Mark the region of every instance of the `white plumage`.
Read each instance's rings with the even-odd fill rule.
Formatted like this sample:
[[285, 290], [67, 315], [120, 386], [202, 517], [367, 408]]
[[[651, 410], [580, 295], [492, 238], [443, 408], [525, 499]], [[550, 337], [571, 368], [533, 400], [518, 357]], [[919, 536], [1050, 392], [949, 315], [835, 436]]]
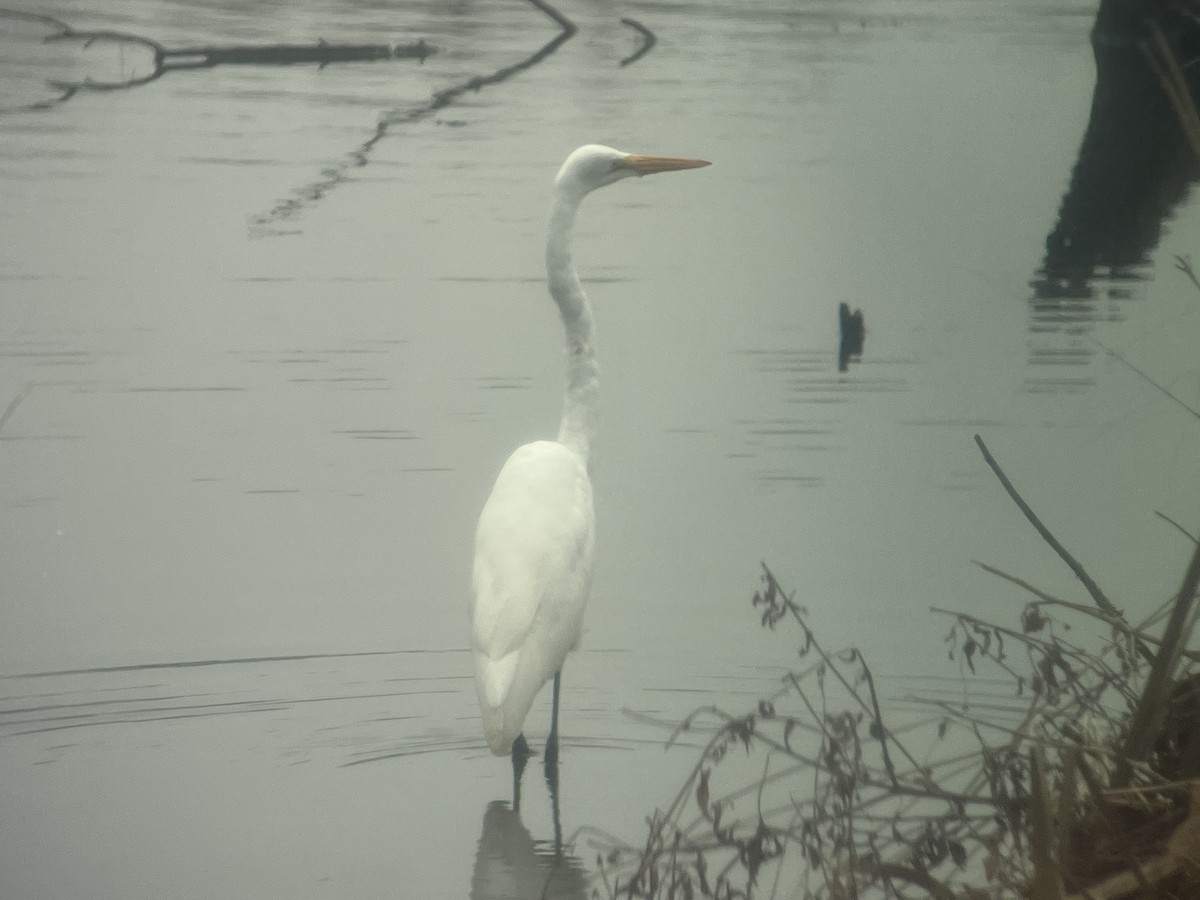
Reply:
[[[493, 754], [508, 755], [539, 689], [559, 672], [568, 653], [578, 647], [592, 578], [595, 522], [588, 468], [592, 443], [598, 426], [598, 369], [592, 344], [592, 313], [570, 257], [570, 238], [578, 205], [590, 191], [626, 177], [705, 166], [707, 161], [634, 155], [590, 144], [571, 153], [558, 173], [546, 249], [548, 288], [559, 309], [566, 335], [567, 385], [558, 439], [521, 445], [507, 460], [483, 509], [477, 528], [470, 617], [477, 689], [486, 739]], [[546, 756], [556, 752], [556, 706]]]
[[594, 543], [594, 518], [591, 487], [583, 461], [573, 451], [556, 442], [542, 441], [521, 446], [505, 463], [480, 518], [476, 544], [472, 638], [484, 732], [493, 754], [507, 755], [537, 692], [561, 667], [568, 652], [578, 646], [591, 580]]

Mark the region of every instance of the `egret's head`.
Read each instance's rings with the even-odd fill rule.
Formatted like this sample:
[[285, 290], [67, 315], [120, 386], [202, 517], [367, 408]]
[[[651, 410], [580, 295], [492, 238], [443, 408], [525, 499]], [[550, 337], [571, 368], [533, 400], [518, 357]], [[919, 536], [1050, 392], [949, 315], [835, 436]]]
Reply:
[[709, 162], [697, 159], [650, 156], [631, 154], [600, 145], [585, 145], [572, 152], [562, 166], [555, 180], [556, 187], [582, 195], [625, 178], [708, 166]]

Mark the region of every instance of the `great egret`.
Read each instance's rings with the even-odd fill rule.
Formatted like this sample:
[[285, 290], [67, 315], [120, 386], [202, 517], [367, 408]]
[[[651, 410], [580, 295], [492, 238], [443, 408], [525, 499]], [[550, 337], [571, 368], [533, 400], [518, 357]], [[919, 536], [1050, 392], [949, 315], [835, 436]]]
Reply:
[[494, 755], [513, 754], [516, 782], [529, 750], [521, 729], [535, 696], [552, 676], [554, 680], [550, 734], [546, 746], [547, 772], [557, 758], [557, 729], [560, 671], [567, 653], [578, 646], [591, 582], [594, 548], [594, 510], [589, 473], [590, 452], [598, 424], [598, 368], [592, 342], [592, 312], [570, 256], [571, 233], [578, 208], [587, 193], [625, 178], [707, 166], [703, 160], [630, 154], [599, 145], [584, 145], [570, 154], [557, 174], [546, 248], [547, 285], [561, 316], [566, 335], [567, 385], [557, 441], [537, 441], [520, 446], [504, 464], [481, 514], [477, 528], [471, 605], [471, 640], [484, 733]]

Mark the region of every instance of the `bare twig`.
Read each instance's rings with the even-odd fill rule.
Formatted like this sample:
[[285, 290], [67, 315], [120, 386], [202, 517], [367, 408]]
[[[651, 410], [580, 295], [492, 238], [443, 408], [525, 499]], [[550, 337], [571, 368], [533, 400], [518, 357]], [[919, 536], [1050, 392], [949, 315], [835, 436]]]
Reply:
[[623, 17], [619, 22], [639, 32], [643, 38], [643, 42], [640, 48], [619, 63], [622, 68], [637, 61], [652, 49], [657, 42], [657, 38], [651, 31], [638, 21], [631, 18]]
[[71, 31], [71, 27], [61, 21], [45, 15], [30, 13], [18, 10], [3, 8], [0, 12], [0, 18], [10, 18], [38, 22], [47, 26], [53, 30], [54, 34], [63, 34]]
[[1194, 543], [1200, 543], [1200, 538], [1186, 530], [1183, 526], [1162, 512], [1156, 510], [1154, 514], [1176, 528], [1180, 532]]
[[168, 49], [155, 40], [134, 33], [104, 29], [76, 29], [56, 19], [0, 8], [0, 17], [39, 21], [54, 30], [43, 39], [43, 43], [74, 41], [87, 48], [99, 42], [137, 46], [144, 49], [153, 62], [147, 73], [113, 81], [98, 80], [89, 76], [75, 81], [52, 79], [46, 83], [63, 94], [52, 100], [15, 108], [22, 109], [44, 108], [63, 101], [82, 91], [117, 91], [149, 84], [171, 71], [212, 68], [221, 65], [285, 65], [317, 63], [322, 67], [331, 63], [405, 59], [421, 60], [438, 51], [421, 40], [408, 44], [331, 44], [321, 40], [310, 45], [277, 44], [221, 47], [213, 46]]
[[1046, 593], [1035, 587], [1019, 577], [1014, 576], [986, 563], [977, 560], [973, 562], [983, 570], [1012, 583], [1032, 594], [1042, 602], [1058, 604], [1069, 606], [1076, 606]]
[[1200, 412], [1182, 400], [1119, 353], [1093, 337], [1089, 336], [1089, 340], [1126, 366], [1159, 391], [1198, 419], [1200, 419]]
[[[805, 632], [807, 642], [829, 666], [829, 670], [839, 680], [850, 695], [856, 700], [863, 710], [875, 716], [875, 721], [878, 727], [878, 736], [889, 776], [895, 782], [895, 772], [887, 748], [888, 731], [882, 720], [873, 686], [868, 674], [872, 703], [865, 702], [849, 683], [841, 672], [822, 648], [803, 619], [799, 605], [785, 593], [769, 569], [763, 564], [764, 573], [770, 587], [774, 589], [783, 600], [789, 613]], [[867, 671], [867, 667], [857, 649], [852, 649], [853, 656]], [[916, 766], [916, 760], [904, 750], [901, 744], [901, 750], [912, 765]]]
[[1132, 627], [1125, 619], [1114, 617], [1101, 610], [1057, 598], [1042, 591], [1020, 578], [982, 562], [975, 561], [975, 564], [985, 571], [1022, 588], [1038, 598], [1036, 601], [1030, 601], [1027, 608], [1037, 608], [1043, 606], [1051, 606], [1064, 609], [1094, 618], [1126, 634], [1154, 643], [1155, 639], [1142, 633], [1141, 629]]
[[1191, 261], [1190, 255], [1178, 255], [1174, 258], [1176, 263], [1175, 267], [1186, 275], [1200, 291], [1200, 281], [1193, 269]]
[[1131, 764], [1145, 760], [1160, 732], [1168, 707], [1168, 701], [1174, 675], [1181, 653], [1190, 636], [1193, 610], [1195, 605], [1197, 589], [1200, 584], [1200, 544], [1197, 544], [1163, 633], [1163, 642], [1155, 658], [1140, 699], [1131, 719], [1122, 762], [1114, 778], [1114, 786], [1122, 787], [1128, 784], [1131, 773]]
[[0, 431], [2, 431], [6, 423], [13, 414], [19, 405], [32, 390], [34, 383], [31, 381], [26, 384], [20, 392], [13, 398], [0, 416]]
[[[1124, 619], [1123, 613], [1113, 604], [1081, 565], [1050, 532], [1020, 495], [994, 458], [980, 436], [976, 434], [974, 439], [985, 460], [1009, 495], [1042, 537], [1067, 565], [1083, 585], [1098, 606], [1106, 613], [1115, 618]], [[1149, 661], [1154, 655], [1146, 648], [1139, 644], [1139, 652]]]
[[[885, 730], [873, 676], [856, 650], [826, 653], [807, 622], [808, 614], [763, 566], [765, 586], [753, 596], [764, 626], [774, 629], [785, 617], [801, 630], [800, 654], [810, 665], [785, 677], [783, 686], [753, 712], [737, 717], [714, 707], [699, 708], [671, 733], [673, 739], [710, 715], [718, 724], [667, 813], [654, 813], [645, 846], [637, 852], [611, 842], [604, 875], [611, 896], [664, 900], [693, 896], [750, 898], [780, 891], [830, 900], [907, 896], [918, 891], [940, 900], [956, 896], [1026, 896], [1034, 900], [1116, 900], [1107, 890], [1117, 883], [1151, 893], [1166, 871], [1156, 822], [1176, 822], [1177, 790], [1200, 739], [1168, 733], [1148, 761], [1129, 760], [1123, 751], [1130, 729], [1164, 737], [1161, 721], [1143, 729], [1124, 712], [1137, 706], [1147, 668], [1134, 664], [1132, 646], [1158, 647], [1159, 638], [1141, 633], [1100, 605], [1062, 601], [990, 566], [983, 567], [1032, 593], [1018, 629], [1005, 628], [959, 612], [948, 638], [970, 655], [1000, 664], [1022, 687], [1037, 679], [1031, 699], [997, 703], [994, 692], [953, 703], [932, 696], [910, 698], [934, 714], [917, 733], [942, 739], [946, 721], [962, 722], [980, 743], [976, 751], [959, 747], [936, 761], [918, 763], [905, 745], [909, 729]], [[1200, 871], [1200, 813], [1170, 837], [1173, 871], [1192, 880]], [[1112, 629], [1101, 651], [1064, 640], [1070, 622], [1048, 618], [1059, 614], [1096, 619]], [[746, 771], [745, 762], [721, 766], [741, 750], [760, 757], [757, 782], [725, 781]], [[1126, 764], [1139, 793], [1104, 793], [1111, 773]], [[1200, 543], [1179, 594], [1193, 597], [1200, 582]], [[1158, 657], [1182, 654], [1187, 630], [1168, 623], [1177, 650], [1164, 640]], [[1031, 671], [1026, 674], [1005, 647], [1014, 643], [1027, 653]], [[982, 865], [989, 887], [969, 888], [974, 865]], [[885, 758], [892, 753], [913, 767], [895, 772]], [[799, 871], [800, 882], [787, 885], [787, 876]], [[1173, 624], [1184, 615], [1178, 605], [1172, 610]], [[1125, 869], [1115, 881], [1113, 864]]]

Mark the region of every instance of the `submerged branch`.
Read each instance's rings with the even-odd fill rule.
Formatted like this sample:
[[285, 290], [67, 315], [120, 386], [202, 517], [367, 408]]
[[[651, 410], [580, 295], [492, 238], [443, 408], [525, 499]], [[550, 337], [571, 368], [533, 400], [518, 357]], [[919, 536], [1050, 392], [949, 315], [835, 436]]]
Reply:
[[623, 17], [620, 22], [639, 32], [643, 38], [643, 45], [632, 54], [621, 61], [618, 65], [625, 67], [637, 61], [652, 49], [657, 41], [656, 36], [647, 28], [639, 22], [631, 18]]

